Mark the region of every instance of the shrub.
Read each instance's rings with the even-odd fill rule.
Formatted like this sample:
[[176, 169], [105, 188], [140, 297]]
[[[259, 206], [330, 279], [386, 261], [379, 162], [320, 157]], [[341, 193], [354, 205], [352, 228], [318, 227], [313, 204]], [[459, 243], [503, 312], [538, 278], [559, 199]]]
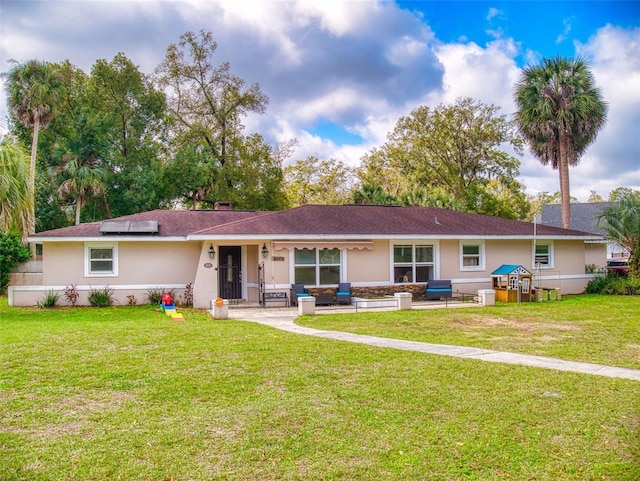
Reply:
[[31, 253], [28, 247], [20, 241], [20, 237], [16, 234], [4, 234], [0, 233], [0, 295], [4, 292], [10, 281], [10, 273], [19, 263], [27, 261], [31, 258]]
[[604, 293], [614, 295], [640, 295], [640, 279], [622, 278], [613, 279]]
[[138, 305], [137, 304], [137, 300], [135, 297], [135, 295], [131, 294], [132, 295], [127, 295], [128, 302], [127, 305], [132, 306]]
[[640, 279], [609, 277], [604, 278], [595, 278], [589, 282], [586, 288], [586, 293], [591, 294], [624, 295], [640, 295]]
[[91, 306], [98, 307], [108, 307], [114, 304], [113, 294], [113, 290], [107, 286], [103, 288], [91, 289], [89, 293], [88, 300]]
[[585, 291], [588, 294], [599, 294], [603, 293], [603, 291], [608, 282], [608, 279], [603, 277], [597, 277], [588, 282]]
[[161, 287], [154, 288], [148, 289], [146, 295], [147, 303], [153, 305], [159, 305], [162, 301], [162, 297], [165, 292], [169, 292], [172, 298], [175, 299], [175, 294], [173, 290], [167, 290]]
[[161, 303], [162, 296], [164, 292], [162, 288], [149, 288], [145, 296], [148, 304], [157, 305]]
[[185, 307], [193, 307], [193, 285], [192, 283], [188, 283], [185, 288], [184, 297], [184, 303]]
[[76, 285], [75, 284], [71, 284], [65, 288], [64, 295], [67, 301], [73, 306], [75, 306], [79, 297], [79, 293]]
[[37, 301], [37, 308], [51, 308], [55, 307], [60, 297], [58, 293], [52, 290], [50, 290], [46, 293], [45, 297]]

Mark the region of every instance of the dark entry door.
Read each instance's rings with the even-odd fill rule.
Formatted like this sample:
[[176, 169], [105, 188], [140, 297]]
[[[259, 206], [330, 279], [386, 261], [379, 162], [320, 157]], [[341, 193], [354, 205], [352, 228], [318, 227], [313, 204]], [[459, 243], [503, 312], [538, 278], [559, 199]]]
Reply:
[[224, 299], [237, 300], [242, 298], [242, 284], [241, 261], [241, 246], [219, 246], [219, 263], [218, 267], [219, 279], [219, 296]]

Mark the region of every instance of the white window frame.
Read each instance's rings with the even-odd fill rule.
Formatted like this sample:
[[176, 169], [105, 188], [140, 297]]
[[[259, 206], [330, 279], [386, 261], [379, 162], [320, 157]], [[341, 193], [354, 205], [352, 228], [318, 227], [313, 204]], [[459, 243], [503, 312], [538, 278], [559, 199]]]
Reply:
[[[337, 284], [319, 284], [320, 278], [320, 271], [321, 267], [327, 267], [334, 266], [339, 268], [339, 282], [344, 282], [346, 267], [345, 250], [343, 249], [337, 248], [339, 252], [339, 264], [320, 264], [320, 252], [326, 247], [308, 247], [306, 249], [315, 250], [315, 264], [296, 264], [295, 259], [295, 251], [304, 248], [300, 247], [291, 249], [290, 254], [290, 261], [291, 267], [290, 276], [292, 280], [292, 283], [295, 282], [296, 276], [296, 267], [314, 267], [315, 271], [315, 284], [304, 284], [315, 287], [326, 287], [337, 286]], [[327, 249], [332, 250], [335, 248], [328, 248]]]
[[[390, 251], [391, 277], [393, 283], [397, 284], [395, 276], [395, 268], [398, 266], [405, 266], [412, 271], [412, 280], [406, 282], [410, 284], [427, 283], [427, 281], [416, 281], [416, 275], [417, 267], [422, 267], [424, 266], [433, 268], [433, 279], [437, 278], [438, 274], [436, 269], [437, 263], [438, 246], [436, 242], [424, 242], [409, 241], [405, 242], [392, 242]], [[395, 262], [395, 248], [398, 246], [410, 246], [412, 250], [412, 258], [411, 262]], [[416, 247], [432, 247], [432, 261], [430, 262], [416, 261]]]
[[[532, 264], [535, 268], [546, 269], [550, 269], [554, 267], [554, 241], [536, 241], [533, 247], [532, 252]], [[536, 250], [538, 246], [544, 246], [542, 245], [548, 246], [548, 264], [538, 264], [536, 261]]]
[[[460, 240], [459, 245], [459, 255], [460, 271], [482, 271], [486, 270], [485, 264], [486, 260], [485, 244], [485, 240]], [[478, 266], [464, 266], [464, 256], [463, 251], [465, 246], [478, 246]]]
[[[84, 250], [84, 273], [85, 277], [118, 277], [118, 242], [104, 242], [96, 243], [92, 242], [90, 243], [85, 243]], [[91, 266], [91, 253], [92, 249], [112, 249], [112, 271], [92, 271]]]

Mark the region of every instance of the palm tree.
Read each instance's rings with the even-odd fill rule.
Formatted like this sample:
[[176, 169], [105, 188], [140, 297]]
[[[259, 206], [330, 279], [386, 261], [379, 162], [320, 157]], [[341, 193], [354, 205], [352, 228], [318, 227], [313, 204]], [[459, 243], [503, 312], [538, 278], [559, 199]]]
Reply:
[[[14, 65], [8, 72], [3, 74], [7, 81], [8, 104], [13, 117], [27, 127], [33, 127], [30, 168], [30, 176], [31, 192], [35, 194], [35, 182], [36, 158], [39, 130], [46, 128], [53, 118], [55, 104], [56, 104], [59, 81], [52, 65], [47, 62], [35, 60], [30, 60], [24, 63], [12, 61]], [[34, 225], [29, 233], [34, 233]]]
[[58, 188], [58, 192], [61, 198], [66, 199], [70, 198], [75, 200], [75, 225], [80, 224], [80, 215], [82, 207], [84, 206], [92, 195], [101, 195], [106, 190], [106, 182], [108, 171], [101, 166], [101, 162], [96, 156], [92, 155], [83, 159], [75, 155], [67, 154], [63, 157], [64, 165], [58, 170], [64, 180], [63, 180]]
[[31, 188], [29, 173], [29, 162], [28, 153], [11, 136], [5, 136], [0, 142], [0, 231], [7, 232], [15, 231], [25, 238], [33, 229], [34, 222], [33, 209], [34, 198]]
[[514, 95], [517, 106], [516, 119], [520, 131], [528, 142], [532, 153], [544, 165], [551, 163], [553, 169], [559, 171], [563, 228], [570, 228], [570, 202], [569, 167], [577, 164], [589, 145], [595, 140], [597, 134], [606, 123], [607, 105], [603, 100], [599, 89], [595, 87], [595, 82], [586, 60], [580, 58], [573, 60], [560, 57], [544, 59], [542, 65], [524, 68], [520, 80], [516, 83]]
[[640, 278], [640, 195], [631, 193], [622, 197], [619, 201], [604, 209], [598, 218], [599, 225], [603, 227], [610, 239], [615, 241], [628, 252], [630, 256], [628, 261], [630, 277], [634, 279]]
[[108, 211], [105, 193], [109, 171], [104, 167], [100, 157], [104, 140], [99, 136], [97, 127], [88, 120], [86, 116], [82, 115], [76, 118], [75, 134], [53, 154], [60, 159], [60, 163], [52, 173], [57, 174], [59, 184], [58, 193], [63, 200], [72, 199], [75, 203], [75, 225], [80, 224], [80, 216], [82, 208], [92, 196], [100, 196], [105, 203], [105, 210]]
[[397, 204], [397, 199], [393, 196], [385, 192], [382, 186], [375, 184], [363, 184], [360, 189], [353, 193], [353, 203], [361, 205], [393, 205]]

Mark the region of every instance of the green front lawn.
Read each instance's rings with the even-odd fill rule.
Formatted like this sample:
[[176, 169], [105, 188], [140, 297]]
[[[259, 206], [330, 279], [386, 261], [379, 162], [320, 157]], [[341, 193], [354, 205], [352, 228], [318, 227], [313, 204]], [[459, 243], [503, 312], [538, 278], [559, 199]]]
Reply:
[[[148, 307], [36, 309], [6, 308], [6, 300], [0, 300], [0, 479], [7, 480], [377, 480], [635, 480], [639, 478], [640, 382], [420, 354], [297, 335], [246, 322], [213, 320], [205, 311], [184, 310], [186, 322], [176, 322]], [[618, 330], [610, 331], [611, 351], [620, 344]], [[354, 325], [369, 314], [351, 315]], [[395, 314], [375, 314], [377, 321]], [[485, 312], [505, 312], [499, 307]]]
[[434, 343], [467, 346], [553, 357], [564, 359], [640, 369], [640, 297], [618, 296], [583, 295], [565, 297], [559, 302], [508, 304], [502, 303], [492, 307], [435, 309], [405, 311], [360, 313], [356, 316], [350, 314], [306, 316], [297, 322], [301, 324], [320, 329], [344, 331], [377, 336]]

